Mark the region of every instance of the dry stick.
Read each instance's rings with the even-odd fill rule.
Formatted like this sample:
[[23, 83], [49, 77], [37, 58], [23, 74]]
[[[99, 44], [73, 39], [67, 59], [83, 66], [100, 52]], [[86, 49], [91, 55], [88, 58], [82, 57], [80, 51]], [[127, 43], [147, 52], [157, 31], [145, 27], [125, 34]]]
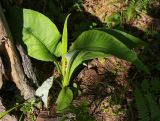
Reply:
[[27, 84], [28, 79], [26, 77], [22, 68], [22, 65], [21, 65], [19, 57], [15, 48], [11, 34], [9, 30], [9, 28], [6, 21], [5, 17], [3, 13], [3, 10], [0, 3], [0, 43], [2, 43], [3, 41], [5, 48], [6, 53], [7, 51], [7, 55], [9, 59], [11, 68], [11, 75], [12, 81], [16, 84], [17, 88], [21, 91], [21, 95], [25, 96], [24, 97], [24, 99], [28, 99], [34, 97], [34, 94], [35, 92], [33, 88]]

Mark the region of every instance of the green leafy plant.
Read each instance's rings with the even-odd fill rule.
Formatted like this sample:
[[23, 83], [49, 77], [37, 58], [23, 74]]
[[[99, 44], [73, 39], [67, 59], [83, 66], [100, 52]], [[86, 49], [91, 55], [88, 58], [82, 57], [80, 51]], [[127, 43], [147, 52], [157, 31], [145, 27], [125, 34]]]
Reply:
[[26, 101], [25, 102], [20, 104], [15, 104], [17, 105], [13, 106], [14, 107], [10, 109], [0, 113], [0, 119], [1, 119], [6, 115], [12, 111], [18, 109], [22, 112], [21, 117], [20, 115], [19, 121], [22, 121], [23, 115], [26, 114], [27, 114], [27, 118], [28, 117], [34, 116], [32, 115], [35, 108], [36, 107], [38, 107], [35, 105], [38, 105], [40, 101], [39, 99], [31, 99]]
[[150, 0], [132, 0], [128, 1], [128, 0], [126, 2], [128, 5], [125, 10], [123, 10], [119, 12], [115, 12], [110, 16], [105, 18], [105, 23], [106, 23], [108, 27], [112, 27], [117, 25], [121, 25], [125, 23], [127, 23], [136, 18], [143, 12], [145, 12], [147, 9], [148, 4], [149, 6]]
[[125, 11], [124, 10], [124, 15], [127, 22], [128, 22], [132, 19], [136, 17], [141, 11], [142, 13], [142, 10], [146, 10], [147, 8], [148, 3], [149, 5], [150, 0], [131, 0], [129, 3], [129, 5]]
[[23, 105], [15, 105], [14, 107], [6, 111], [0, 113], [0, 120], [2, 118], [10, 112], [16, 109], [21, 106]]
[[136, 88], [134, 94], [136, 102], [136, 108], [138, 112], [138, 120], [141, 121], [160, 121], [160, 108], [159, 104], [157, 104], [156, 100], [156, 96], [154, 96], [160, 92], [160, 86], [156, 84], [159, 84], [160, 82], [160, 81], [155, 81], [151, 83], [149, 81], [145, 80], [144, 80], [141, 85], [141, 88]]
[[[44, 61], [50, 61], [54, 63], [61, 76], [61, 90], [56, 101], [56, 112], [63, 112], [64, 109], [68, 107], [73, 99], [73, 92], [69, 87], [71, 79], [75, 70], [83, 61], [101, 57], [104, 57], [113, 55], [131, 62], [138, 68], [149, 74], [147, 67], [140, 61], [135, 53], [130, 50], [130, 49], [146, 45], [143, 41], [131, 35], [126, 33], [119, 30], [111, 29], [95, 29], [86, 31], [80, 34], [76, 40], [72, 44], [68, 50], [68, 40], [67, 23], [69, 16], [67, 16], [65, 21], [63, 30], [62, 37], [55, 24], [52, 22], [45, 16], [38, 12], [31, 10], [27, 9], [13, 8], [8, 13], [9, 20], [15, 21], [10, 23], [11, 30], [15, 31], [16, 35], [22, 35], [22, 39], [27, 47], [28, 55], [36, 59]], [[22, 23], [21, 29], [14, 23]], [[18, 30], [22, 30], [21, 33], [16, 33]], [[58, 61], [59, 57], [61, 57], [61, 62]], [[22, 20], [23, 17], [23, 22]]]
[[117, 12], [114, 13], [110, 16], [105, 18], [105, 22], [107, 25], [107, 26], [111, 28], [111, 27], [121, 24], [122, 20], [121, 21], [122, 18], [121, 13]]
[[87, 103], [87, 102], [84, 101], [79, 104], [80, 105], [74, 106], [75, 105], [70, 106], [69, 112], [71, 112], [75, 114], [75, 121], [95, 121], [95, 118], [90, 115], [88, 111], [89, 107]]

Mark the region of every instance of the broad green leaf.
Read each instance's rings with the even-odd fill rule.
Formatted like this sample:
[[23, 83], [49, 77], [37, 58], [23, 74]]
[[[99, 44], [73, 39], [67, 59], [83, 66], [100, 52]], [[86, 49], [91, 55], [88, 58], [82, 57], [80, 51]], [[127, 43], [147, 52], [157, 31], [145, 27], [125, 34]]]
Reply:
[[[70, 79], [72, 75], [75, 70], [83, 61], [92, 59], [102, 57], [110, 56], [111, 55], [102, 52], [96, 51], [86, 51], [84, 50], [80, 51], [76, 50], [78, 51], [72, 51], [68, 53], [66, 54], [68, 55], [66, 55], [68, 59], [67, 60], [67, 66], [68, 64], [66, 74], [64, 78], [63, 86], [68, 86], [69, 84]], [[72, 57], [69, 57], [70, 56]]]
[[149, 71], [145, 65], [138, 59], [137, 55], [133, 52], [124, 44], [119, 40], [113, 36], [103, 31], [95, 30], [88, 30], [90, 31], [86, 31], [81, 34], [72, 45], [70, 49], [71, 51], [76, 50], [80, 50], [87, 51], [85, 50], [92, 51], [102, 52], [106, 54], [110, 54], [122, 59], [132, 62], [138, 68], [141, 70], [146, 71], [144, 72], [149, 73]]
[[48, 97], [49, 91], [53, 84], [54, 78], [52, 77], [54, 76], [50, 77], [46, 80], [45, 80], [41, 86], [36, 90], [36, 96], [37, 96], [41, 97], [44, 104], [47, 109], [48, 105]]
[[56, 50], [60, 48], [61, 44], [60, 41], [60, 37], [61, 37], [59, 32], [56, 26], [45, 16], [40, 13], [37, 12], [32, 10], [27, 9], [23, 9], [23, 21], [24, 19], [23, 28], [23, 40], [24, 42], [27, 46], [29, 55], [37, 59], [43, 60], [46, 61], [52, 61], [52, 56], [55, 55], [59, 56], [60, 54], [59, 52], [58, 54]]
[[70, 15], [70, 13], [66, 18], [64, 25], [62, 37], [62, 72], [64, 76], [65, 70], [66, 61], [65, 54], [67, 53], [67, 49], [68, 37], [67, 24], [68, 19]]
[[98, 29], [98, 30], [106, 32], [111, 35], [112, 35], [124, 44], [131, 49], [134, 48], [141, 47], [147, 45], [145, 42], [138, 38], [132, 35], [122, 31], [115, 29]]
[[[33, 10], [27, 9], [13, 8], [8, 10], [8, 19], [12, 20], [12, 22], [10, 22], [10, 26], [12, 30], [16, 31], [16, 32], [12, 34], [19, 34], [19, 39], [22, 39], [25, 44], [27, 47], [28, 53], [30, 56], [39, 60], [48, 61], [53, 61], [55, 60], [55, 56], [61, 56], [61, 45], [60, 38], [61, 36], [57, 28], [53, 22], [48, 18], [42, 14]], [[21, 34], [21, 38], [20, 36]]]
[[72, 101], [73, 99], [73, 94], [72, 90], [68, 87], [63, 87], [58, 96], [56, 103], [56, 111], [59, 113], [64, 111], [64, 109], [68, 107]]
[[[77, 66], [83, 62], [83, 61], [95, 58], [104, 57], [109, 56], [103, 52], [92, 51], [88, 51], [82, 50], [84, 51], [79, 51], [78, 54], [75, 54], [72, 59], [73, 60], [69, 62], [71, 63], [67, 65], [72, 65], [68, 68], [67, 72], [68, 70], [68, 76], [67, 74], [65, 78], [64, 84], [66, 87], [69, 83], [69, 81], [73, 73]], [[115, 37], [130, 48], [140, 47], [146, 45], [146, 43], [142, 41], [138, 38], [124, 32], [119, 30], [111, 29], [98, 29], [98, 30], [103, 32], [103, 31], [108, 33], [114, 36]], [[75, 52], [73, 51], [67, 54], [70, 55], [70, 53]]]

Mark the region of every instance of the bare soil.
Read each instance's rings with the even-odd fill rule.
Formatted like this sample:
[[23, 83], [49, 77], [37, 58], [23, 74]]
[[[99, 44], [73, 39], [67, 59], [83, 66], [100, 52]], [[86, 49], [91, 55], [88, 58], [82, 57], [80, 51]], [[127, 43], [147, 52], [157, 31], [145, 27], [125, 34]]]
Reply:
[[[83, 101], [87, 101], [89, 105], [89, 113], [95, 117], [97, 121], [136, 121], [137, 119], [135, 108], [134, 110], [132, 106], [134, 102], [134, 98], [132, 93], [135, 85], [134, 86], [133, 81], [140, 81], [142, 79], [146, 79], [150, 80], [159, 79], [160, 72], [155, 69], [155, 65], [160, 62], [160, 55], [159, 57], [160, 47], [159, 36], [155, 37], [155, 33], [150, 33], [149, 32], [160, 31], [160, 24], [159, 19], [154, 16], [148, 15], [145, 13], [140, 13], [140, 17], [130, 22], [131, 32], [145, 41], [149, 43], [149, 52], [138, 50], [139, 55], [142, 60], [148, 65], [152, 76], [145, 76], [136, 71], [134, 67], [130, 63], [112, 56], [110, 57], [95, 59], [89, 62], [85, 63], [82, 70], [75, 76], [74, 82], [78, 84], [82, 93], [72, 102], [75, 103], [79, 103]], [[83, 2], [84, 12], [87, 12], [96, 17], [103, 23], [106, 17], [111, 15], [114, 12], [118, 12], [124, 10], [128, 5], [123, 1], [119, 0], [84, 0]], [[43, 73], [46, 65], [44, 63], [44, 68], [38, 70], [39, 75], [43, 75], [41, 79], [42, 80], [50, 75], [54, 72], [54, 67], [52, 66], [48, 67], [45, 71], [47, 73]], [[153, 2], [150, 8], [155, 8], [160, 9], [160, 2]], [[41, 62], [37, 62], [33, 61], [33, 62], [36, 67], [40, 66], [43, 67]], [[33, 6], [32, 2], [25, 2], [24, 4], [27, 6]], [[17, 3], [21, 4], [22, 0]], [[133, 28], [136, 28], [136, 32]], [[42, 4], [37, 7], [39, 8]]]

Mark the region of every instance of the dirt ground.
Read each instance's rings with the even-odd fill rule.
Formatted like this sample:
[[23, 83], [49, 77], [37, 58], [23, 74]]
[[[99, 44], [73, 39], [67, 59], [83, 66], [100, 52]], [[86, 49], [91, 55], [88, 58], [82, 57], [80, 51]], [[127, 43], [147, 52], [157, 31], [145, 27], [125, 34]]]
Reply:
[[[76, 98], [72, 103], [78, 103], [83, 101], [87, 101], [89, 105], [89, 113], [95, 117], [97, 121], [137, 121], [137, 115], [136, 111], [133, 107], [134, 102], [133, 91], [135, 84], [133, 84], [134, 80], [136, 82], [142, 79], [149, 79], [147, 80], [160, 79], [160, 73], [155, 69], [155, 65], [160, 61], [160, 56], [158, 56], [160, 51], [160, 47], [159, 36], [154, 37], [154, 31], [159, 32], [160, 30], [160, 23], [159, 19], [154, 16], [149, 15], [145, 13], [141, 13], [139, 18], [133, 20], [129, 23], [129, 27], [130, 28], [126, 27], [126, 31], [130, 30], [129, 31], [140, 38], [149, 43], [149, 47], [150, 52], [149, 53], [142, 50], [135, 50], [139, 55], [142, 60], [146, 63], [151, 71], [151, 76], [146, 76], [136, 71], [135, 67], [130, 63], [112, 56], [111, 57], [101, 58], [95, 59], [84, 63], [81, 67], [80, 73], [77, 73], [76, 78], [75, 76], [74, 82], [78, 84], [81, 92], [81, 95]], [[120, 0], [83, 0], [83, 10], [98, 18], [101, 23], [104, 23], [106, 17], [111, 15], [114, 12], [118, 12], [123, 10], [128, 6], [124, 1]], [[48, 73], [42, 74], [44, 72], [42, 68], [38, 70], [39, 75], [44, 75], [43, 79], [54, 72], [54, 67], [50, 66], [48, 70], [52, 70]], [[151, 6], [152, 7], [160, 9], [160, 3], [155, 3], [153, 2]], [[36, 67], [40, 64], [34, 61], [33, 62]], [[30, 1], [26, 6], [33, 6]], [[22, 1], [18, 1], [19, 5]], [[150, 32], [145, 30], [152, 30]]]

